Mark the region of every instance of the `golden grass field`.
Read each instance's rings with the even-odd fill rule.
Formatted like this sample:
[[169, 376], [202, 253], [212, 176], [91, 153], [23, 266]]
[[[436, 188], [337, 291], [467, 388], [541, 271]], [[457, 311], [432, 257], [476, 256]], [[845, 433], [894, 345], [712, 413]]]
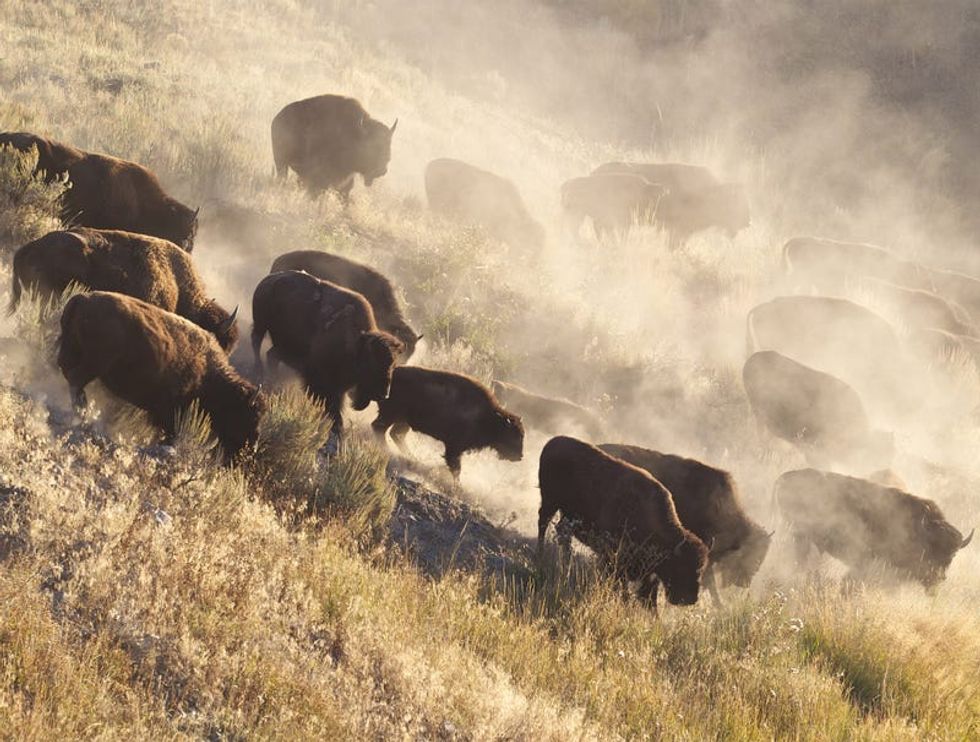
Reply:
[[[662, 235], [644, 229], [609, 244], [572, 245], [560, 236], [557, 187], [603, 160], [652, 155], [590, 140], [561, 120], [458, 91], [396, 48], [360, 39], [342, 20], [357, 9], [291, 2], [0, 1], [0, 130], [26, 130], [144, 163], [184, 202], [203, 209], [194, 258], [210, 290], [228, 308], [239, 303], [245, 336], [252, 288], [280, 251], [320, 246], [370, 262], [399, 283], [414, 327], [426, 334], [416, 362], [473, 374], [546, 380], [556, 392], [610, 413], [612, 439], [670, 448], [731, 469], [753, 518], [777, 531], [771, 551], [750, 592], [726, 591], [726, 607], [662, 608], [657, 619], [582, 562], [571, 576], [543, 563], [506, 577], [459, 569], [431, 579], [382, 537], [397, 494], [384, 472], [388, 456], [369, 440], [366, 415], [354, 415], [354, 432], [325, 467], [313, 453], [328, 436], [316, 407], [292, 386], [275, 393], [255, 457], [236, 469], [216, 466], [203, 421], [189, 414], [172, 454], [146, 448], [151, 434], [135, 415], [97, 394], [99, 412], [81, 425], [71, 419], [66, 385], [49, 361], [58, 316], [30, 302], [0, 324], [6, 350], [0, 364], [0, 737], [12, 739], [838, 739], [979, 739], [980, 728], [980, 560], [976, 546], [959, 554], [935, 596], [913, 585], [840, 589], [840, 564], [798, 574], [770, 502], [771, 484], [782, 471], [804, 465], [795, 450], [759, 436], [740, 387], [745, 310], [776, 293], [780, 247], [793, 227], [763, 158], [738, 159], [717, 142], [696, 140], [653, 155], [706, 162], [746, 184], [753, 196], [754, 224], [733, 240], [707, 233], [670, 252]], [[347, 211], [329, 196], [311, 202], [295, 182], [274, 182], [267, 125], [285, 102], [327, 91], [356, 95], [378, 119], [399, 121], [389, 174], [368, 190], [359, 185]], [[961, 358], [933, 371], [943, 379], [920, 426], [898, 431], [896, 468], [916, 494], [935, 499], [953, 524], [967, 531], [980, 520], [980, 427], [972, 411], [980, 397], [980, 378]], [[443, 154], [473, 160], [514, 178], [550, 234], [546, 251], [530, 257], [426, 212], [421, 175], [426, 161]], [[538, 501], [535, 466], [545, 436], [531, 432], [521, 464], [507, 464], [486, 453], [466, 457], [458, 496], [521, 533], [532, 534]], [[53, 227], [57, 189], [31, 182], [29, 160], [6, 153], [0, 162], [0, 285], [8, 286], [11, 250]], [[414, 435], [408, 439], [420, 463], [393, 462], [439, 490], [451, 486], [434, 443]], [[232, 360], [248, 372], [252, 354], [240, 346]]]

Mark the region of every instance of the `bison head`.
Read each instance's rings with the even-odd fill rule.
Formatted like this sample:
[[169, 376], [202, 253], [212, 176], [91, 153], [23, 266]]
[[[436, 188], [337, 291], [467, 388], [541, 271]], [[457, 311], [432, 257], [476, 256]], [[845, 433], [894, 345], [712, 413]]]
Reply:
[[758, 571], [768, 551], [772, 535], [759, 528], [754, 528], [751, 535], [742, 544], [738, 550], [724, 558], [718, 563], [718, 567], [723, 585], [733, 585], [743, 588], [749, 587], [753, 578]]
[[232, 398], [226, 399], [220, 407], [211, 411], [212, 426], [224, 453], [226, 461], [231, 461], [248, 446], [255, 443], [258, 437], [258, 429], [261, 418], [267, 406], [265, 397], [259, 388], [243, 381], [237, 387]]
[[494, 439], [493, 448], [501, 458], [507, 461], [520, 461], [523, 457], [524, 429], [520, 417], [511, 413], [501, 410], [494, 410], [493, 415]]
[[408, 324], [402, 322], [391, 328], [392, 333], [403, 346], [399, 356], [399, 362], [404, 364], [409, 360], [414, 353], [418, 342], [423, 337], [420, 333], [418, 336]]
[[402, 343], [394, 337], [384, 332], [362, 332], [357, 341], [356, 358], [355, 362], [358, 380], [353, 396], [352, 405], [355, 410], [364, 410], [370, 402], [387, 399], [390, 391], [393, 370], [397, 355], [402, 349]]
[[391, 140], [398, 123], [397, 118], [390, 128], [373, 119], [366, 118], [361, 121], [359, 132], [359, 139], [357, 143], [357, 162], [366, 186], [371, 186], [374, 180], [386, 174], [391, 155]]
[[198, 325], [213, 334], [221, 347], [226, 353], [230, 353], [238, 341], [238, 329], [236, 321], [238, 310], [237, 306], [230, 314], [218, 305], [216, 300], [212, 299], [201, 306], [196, 317], [188, 317]]
[[707, 547], [693, 534], [688, 533], [657, 565], [653, 570], [664, 584], [668, 601], [675, 605], [694, 605], [698, 600], [701, 576], [707, 564], [708, 554]]

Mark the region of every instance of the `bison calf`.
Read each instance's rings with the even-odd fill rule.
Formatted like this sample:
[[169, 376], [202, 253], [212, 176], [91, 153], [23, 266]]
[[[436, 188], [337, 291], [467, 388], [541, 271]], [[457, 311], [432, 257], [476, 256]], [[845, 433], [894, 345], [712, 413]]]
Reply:
[[266, 333], [270, 335], [273, 344], [267, 356], [274, 362], [281, 360], [298, 372], [312, 395], [325, 401], [336, 432], [341, 432], [344, 394], [353, 391], [353, 408], [363, 410], [370, 402], [386, 399], [391, 384], [396, 355], [403, 348], [396, 338], [378, 329], [369, 302], [359, 294], [302, 272], [286, 271], [268, 275], [256, 287], [253, 297], [253, 327], [251, 339], [256, 363], [260, 373], [264, 370], [260, 349]]
[[865, 480], [813, 469], [784, 472], [774, 485], [774, 498], [781, 513], [791, 526], [799, 557], [804, 558], [812, 546], [844, 562], [860, 576], [878, 561], [885, 563], [905, 578], [917, 581], [927, 588], [932, 588], [944, 579], [948, 567], [956, 553], [971, 542], [973, 531], [966, 538], [945, 519], [939, 508], [933, 501], [917, 497], [899, 489]]
[[11, 311], [15, 309], [21, 296], [22, 286], [34, 288], [45, 298], [61, 294], [73, 281], [95, 290], [117, 292], [137, 298], [184, 317], [215, 335], [222, 348], [230, 352], [237, 340], [236, 310], [230, 315], [212, 299], [208, 299], [189, 255], [174, 244], [164, 239], [120, 231], [77, 228], [70, 231], [56, 231], [23, 246], [14, 254]]
[[404, 437], [410, 429], [435, 438], [445, 445], [444, 460], [455, 478], [459, 477], [462, 454], [491, 447], [506, 461], [520, 461], [523, 454], [524, 429], [519, 417], [503, 409], [487, 388], [472, 378], [459, 374], [418, 367], [400, 366], [393, 371], [390, 395], [379, 403], [379, 414], [371, 426], [382, 440], [389, 429], [396, 444], [405, 452]]
[[603, 444], [598, 447], [608, 454], [646, 471], [670, 491], [680, 522], [709, 547], [710, 562], [704, 574], [704, 583], [716, 604], [721, 603], [714, 580], [714, 567], [719, 569], [723, 585], [730, 583], [746, 589], [764, 561], [772, 536], [746, 515], [742, 506], [734, 480], [728, 472], [707, 465], [697, 460], [666, 454], [636, 446], [617, 444]]
[[639, 595], [655, 609], [659, 582], [663, 581], [669, 603], [689, 606], [697, 602], [701, 576], [707, 565], [708, 550], [698, 537], [684, 527], [678, 517], [670, 492], [647, 472], [582, 441], [563, 436], [550, 439], [540, 455], [539, 480], [541, 499], [538, 526], [538, 550], [541, 555], [548, 526], [556, 513], [572, 523], [572, 531], [576, 538], [593, 550], [601, 560], [612, 567], [616, 576], [624, 583], [640, 582]]
[[652, 222], [666, 190], [662, 185], [651, 183], [641, 176], [628, 173], [605, 173], [567, 180], [561, 187], [561, 201], [567, 226], [576, 235], [584, 220], [590, 217], [597, 237], [601, 238], [609, 232], [627, 232], [634, 223], [646, 224]]
[[515, 384], [493, 379], [492, 390], [496, 399], [520, 416], [523, 422], [528, 426], [552, 434], [567, 432], [568, 426], [574, 426], [593, 439], [601, 436], [603, 427], [597, 415], [588, 409], [568, 400], [535, 394]]
[[394, 288], [389, 280], [379, 272], [367, 266], [337, 255], [315, 250], [300, 250], [283, 254], [274, 260], [270, 273], [289, 270], [304, 271], [316, 277], [361, 294], [371, 305], [378, 327], [396, 337], [405, 346], [399, 360], [406, 363], [414, 353], [418, 340], [422, 338], [408, 325], [395, 294]]
[[86, 403], [84, 388], [93, 381], [99, 380], [115, 395], [148, 413], [153, 423], [171, 440], [176, 432], [176, 415], [195, 400], [210, 418], [213, 430], [227, 458], [231, 458], [256, 439], [258, 425], [265, 403], [257, 387], [240, 377], [229, 364], [224, 353], [210, 334], [184, 319], [138, 299], [109, 292], [94, 291], [72, 297], [66, 304], [62, 314], [57, 363], [69, 385], [76, 409], [83, 409]]

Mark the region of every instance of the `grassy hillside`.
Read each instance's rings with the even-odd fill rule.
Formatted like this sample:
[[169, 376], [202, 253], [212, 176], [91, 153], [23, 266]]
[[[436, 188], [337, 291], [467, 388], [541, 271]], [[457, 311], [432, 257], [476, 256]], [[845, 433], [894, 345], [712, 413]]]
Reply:
[[[294, 390], [275, 397], [255, 459], [232, 471], [216, 468], [198, 420], [188, 419], [175, 450], [158, 447], [136, 417], [104, 397], [83, 425], [71, 419], [65, 385], [48, 361], [56, 318], [28, 304], [0, 328], [0, 730], [17, 739], [121, 737], [427, 739], [969, 739], [980, 736], [980, 562], [975, 549], [960, 553], [935, 596], [912, 586], [841, 591], [835, 563], [808, 578], [795, 574], [768, 496], [775, 476], [803, 461], [795, 451], [758, 436], [739, 383], [745, 309], [777, 292], [778, 248], [810, 204], [785, 204], [766, 158], [730, 150], [723, 141], [682, 141], [665, 156], [703, 160], [749, 186], [755, 208], [754, 225], [732, 241], [709, 233], [674, 251], [650, 229], [616, 242], [573, 244], [561, 235], [555, 194], [561, 181], [607, 159], [652, 155], [585, 138], [574, 121], [510, 103], [491, 75], [460, 88], [460, 71], [428, 64], [439, 52], [387, 43], [350, 19], [369, 4], [266, 2], [0, 2], [0, 130], [31, 130], [145, 163], [186, 203], [203, 206], [195, 258], [213, 295], [248, 319], [251, 289], [279, 251], [321, 246], [371, 262], [397, 280], [422, 341], [418, 363], [513, 379], [586, 402], [607, 414], [611, 437], [704, 457], [735, 472], [752, 516], [777, 530], [774, 546], [750, 594], [726, 591], [727, 607], [663, 608], [660, 619], [628, 602], [584, 561], [570, 574], [534, 564], [504, 576], [455, 570], [431, 580], [383, 537], [395, 486], [384, 477], [387, 455], [364, 440], [364, 416], [339, 454], [326, 461], [313, 453], [326, 435], [316, 408]], [[311, 203], [296, 185], [273, 183], [267, 124], [289, 100], [325, 91], [348, 91], [381, 120], [400, 119], [390, 172], [369, 191], [359, 187], [347, 212], [329, 197]], [[898, 472], [917, 494], [934, 498], [957, 527], [979, 521], [975, 374], [957, 366], [931, 369], [948, 380], [921, 419], [898, 432]], [[425, 161], [443, 155], [462, 157], [515, 178], [550, 234], [545, 252], [530, 256], [427, 214], [420, 184]], [[466, 458], [459, 496], [523, 533], [533, 532], [537, 459], [545, 437], [532, 433], [521, 465], [503, 464], [487, 453]], [[22, 159], [6, 156], [0, 164], [0, 285], [9, 285], [9, 251], [50, 227], [57, 190], [30, 183]], [[418, 475], [434, 487], [449, 487], [434, 443], [412, 435]], [[438, 27], [438, 3], [417, 8], [419, 27]], [[806, 217], [815, 228], [847, 221], [818, 211]], [[240, 348], [232, 360], [249, 374], [252, 353]], [[864, 225], [887, 222], [885, 211], [862, 216]]]

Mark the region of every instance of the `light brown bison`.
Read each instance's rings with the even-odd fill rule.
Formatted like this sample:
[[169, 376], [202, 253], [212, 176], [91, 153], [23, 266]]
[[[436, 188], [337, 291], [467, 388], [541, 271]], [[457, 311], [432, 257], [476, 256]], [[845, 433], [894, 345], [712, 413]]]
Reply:
[[371, 117], [355, 98], [326, 94], [287, 104], [274, 118], [271, 127], [273, 154], [277, 176], [284, 179], [291, 168], [312, 196], [332, 188], [346, 201], [353, 186], [355, 173], [362, 174], [366, 186], [370, 187], [374, 180], [386, 174], [391, 155], [391, 141], [397, 125], [397, 118], [390, 128]]
[[400, 449], [407, 452], [404, 439], [410, 429], [439, 440], [445, 447], [444, 459], [455, 479], [459, 477], [462, 454], [491, 447], [506, 461], [520, 461], [523, 455], [524, 428], [519, 417], [502, 408], [489, 390], [476, 380], [460, 374], [418, 367], [400, 366], [393, 371], [390, 395], [378, 403], [378, 415], [371, 426], [382, 441], [390, 428], [392, 437]]
[[594, 439], [602, 436], [603, 426], [601, 421], [595, 413], [570, 400], [545, 396], [533, 393], [519, 385], [499, 380], [492, 380], [492, 392], [497, 400], [520, 416], [525, 425], [552, 434], [567, 432], [569, 427], [580, 429], [585, 434]]
[[668, 233], [673, 244], [681, 244], [695, 234], [710, 229], [721, 229], [730, 239], [751, 224], [751, 214], [749, 204], [743, 188], [738, 184], [726, 183], [692, 192], [669, 190], [659, 204], [656, 213], [656, 222]]
[[101, 154], [87, 154], [69, 165], [68, 172], [72, 187], [65, 193], [63, 218], [68, 226], [82, 226], [100, 229], [115, 229], [155, 236], [171, 241], [191, 253], [196, 235], [198, 210], [192, 210], [167, 194], [156, 176], [148, 169], [135, 163]]
[[396, 337], [403, 345], [404, 349], [399, 360], [406, 363], [413, 354], [420, 336], [408, 325], [391, 283], [384, 275], [370, 267], [346, 258], [318, 250], [298, 250], [281, 255], [274, 260], [270, 273], [288, 270], [304, 271], [320, 279], [328, 281], [361, 294], [371, 305], [378, 327]]
[[638, 175], [653, 183], [661, 184], [667, 189], [673, 192], [695, 193], [714, 188], [721, 183], [707, 167], [682, 163], [609, 162], [599, 166], [592, 171], [592, 175], [616, 173], [624, 173]]
[[813, 465], [828, 466], [839, 464], [864, 471], [888, 467], [893, 453], [893, 438], [891, 434], [871, 430], [861, 399], [855, 390], [835, 377], [804, 365], [773, 351], [761, 351], [750, 356], [743, 368], [743, 383], [754, 414], [773, 434], [799, 448]]
[[836, 376], [857, 389], [863, 399], [891, 415], [901, 415], [914, 410], [920, 402], [914, 389], [907, 384], [908, 359], [894, 331], [887, 321], [868, 309], [846, 299], [812, 296], [778, 297], [755, 307], [748, 313], [746, 334], [747, 356], [757, 350], [773, 350], [813, 368]]
[[33, 288], [46, 298], [60, 294], [73, 282], [96, 290], [117, 292], [137, 298], [182, 316], [214, 334], [222, 348], [230, 352], [237, 340], [236, 310], [230, 315], [206, 294], [189, 255], [171, 242], [160, 238], [120, 231], [79, 228], [68, 231], [55, 231], [21, 247], [14, 255], [11, 312], [16, 308], [23, 287]]
[[897, 488], [843, 475], [810, 469], [785, 472], [775, 483], [774, 498], [781, 513], [791, 526], [799, 557], [803, 560], [813, 546], [850, 566], [859, 578], [879, 560], [903, 576], [931, 588], [942, 581], [955, 554], [971, 542], [973, 531], [964, 539], [960, 531], [947, 522], [938, 506], [931, 500], [917, 497]]
[[623, 583], [639, 582], [639, 596], [655, 610], [659, 581], [664, 583], [668, 601], [673, 604], [691, 605], [697, 602], [702, 574], [707, 565], [708, 549], [698, 537], [683, 526], [678, 517], [670, 492], [647, 472], [574, 438], [561, 436], [550, 439], [540, 455], [539, 480], [541, 499], [538, 524], [538, 553], [542, 553], [547, 527], [557, 512], [570, 523], [573, 536], [592, 549]]
[[397, 353], [401, 351], [401, 344], [396, 338], [378, 329], [369, 302], [359, 294], [302, 272], [286, 271], [267, 275], [256, 287], [253, 297], [253, 328], [251, 338], [256, 363], [260, 373], [264, 370], [261, 353], [261, 345], [266, 334], [270, 335], [273, 344], [268, 354], [269, 360], [276, 364], [280, 360], [299, 372], [311, 394], [325, 402], [337, 433], [343, 430], [342, 412], [344, 396], [351, 391], [354, 410], [364, 410], [371, 401], [381, 401], [388, 395]]
[[850, 281], [862, 278], [876, 278], [902, 287], [927, 289], [931, 287], [928, 270], [919, 264], [901, 259], [886, 249], [872, 244], [844, 242], [814, 237], [793, 237], [783, 245], [782, 257], [784, 271], [794, 287], [807, 290], [814, 289], [822, 293], [840, 293]]
[[148, 413], [153, 423], [171, 440], [176, 432], [176, 416], [195, 400], [210, 418], [213, 430], [227, 458], [231, 458], [256, 439], [258, 423], [266, 404], [257, 387], [240, 377], [229, 364], [225, 354], [211, 335], [185, 319], [135, 298], [109, 292], [94, 291], [73, 296], [66, 304], [62, 314], [57, 363], [69, 385], [74, 404], [79, 411], [86, 406], [85, 386], [99, 379], [112, 394]]
[[877, 298], [903, 323], [909, 327], [924, 329], [931, 328], [946, 331], [957, 335], [976, 337], [980, 334], [966, 311], [957, 305], [925, 289], [912, 289], [875, 279], [870, 279], [866, 283], [874, 292]]
[[43, 173], [46, 182], [51, 182], [60, 175], [66, 172], [72, 163], [83, 158], [86, 153], [78, 149], [56, 141], [30, 133], [20, 132], [2, 132], [0, 136], [0, 147], [11, 147], [21, 152], [28, 152], [33, 148], [37, 149], [38, 158], [34, 171], [35, 176]]
[[704, 573], [703, 582], [716, 604], [721, 604], [714, 578], [714, 567], [718, 568], [723, 586], [730, 583], [747, 589], [758, 571], [768, 551], [772, 535], [748, 517], [743, 509], [735, 482], [729, 473], [696, 460], [659, 452], [637, 446], [618, 444], [603, 444], [598, 447], [608, 454], [647, 471], [671, 493], [675, 508], [682, 525], [696, 535], [709, 549], [709, 564]]
[[490, 235], [514, 247], [542, 248], [545, 236], [543, 228], [529, 213], [521, 195], [512, 181], [457, 159], [441, 158], [431, 161], [426, 167], [424, 177], [427, 200], [431, 210], [450, 219], [484, 227]]
[[654, 220], [666, 191], [664, 186], [651, 183], [641, 176], [628, 173], [604, 173], [567, 180], [561, 187], [561, 200], [567, 227], [576, 235], [586, 217], [591, 219], [597, 237], [601, 238], [609, 232], [626, 232], [634, 224], [649, 224]]
[[933, 292], [961, 306], [967, 310], [975, 323], [980, 323], [980, 280], [970, 275], [954, 271], [930, 269], [928, 273]]

